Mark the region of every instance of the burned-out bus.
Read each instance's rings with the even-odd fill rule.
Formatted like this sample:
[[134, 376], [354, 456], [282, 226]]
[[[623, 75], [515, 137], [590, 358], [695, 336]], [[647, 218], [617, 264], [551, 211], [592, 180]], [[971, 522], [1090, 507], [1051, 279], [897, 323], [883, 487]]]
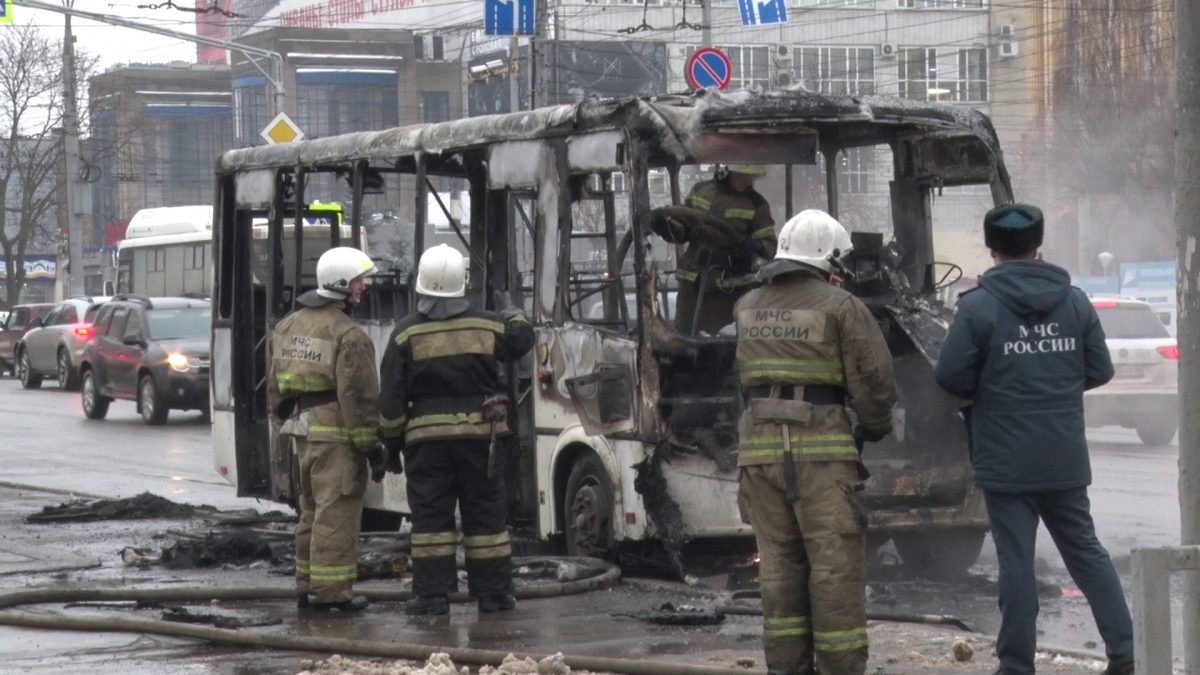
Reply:
[[[995, 131], [986, 116], [971, 109], [882, 97], [833, 97], [798, 90], [766, 93], [700, 94], [607, 100], [226, 152], [219, 162], [214, 229], [217, 269], [214, 293], [212, 371], [215, 463], [243, 495], [290, 502], [296, 495], [293, 460], [267, 410], [265, 391], [271, 332], [300, 293], [316, 284], [312, 267], [288, 264], [294, 249], [283, 246], [283, 229], [305, 210], [305, 185], [319, 173], [337, 176], [352, 194], [349, 224], [361, 228], [364, 186], [403, 180], [415, 212], [413, 262], [423, 249], [434, 178], [449, 177], [469, 186], [471, 229], [459, 233], [471, 261], [469, 296], [477, 306], [494, 309], [496, 291], [508, 292], [528, 309], [539, 338], [530, 356], [504, 367], [516, 424], [506, 467], [513, 523], [576, 553], [596, 553], [630, 542], [659, 540], [674, 554], [685, 539], [751, 535], [736, 506], [739, 402], [734, 337], [675, 328], [692, 324], [675, 318], [671, 245], [654, 234], [655, 208], [682, 204], [689, 178], [720, 164], [758, 164], [783, 182], [768, 196], [778, 225], [802, 207], [844, 212], [857, 186], [844, 181], [848, 157], [870, 152], [884, 188], [871, 209], [858, 208], [864, 227], [854, 233], [851, 290], [871, 308], [891, 346], [900, 397], [894, 435], [865, 449], [872, 546], [892, 539], [906, 563], [933, 573], [963, 572], [978, 556], [988, 524], [981, 496], [973, 487], [966, 437], [955, 400], [936, 387], [931, 371], [951, 318], [937, 298], [947, 278], [933, 251], [933, 204], [945, 190], [975, 200], [981, 210], [1013, 198]], [[359, 308], [357, 317], [381, 351], [401, 308], [414, 304], [404, 282], [373, 288], [375, 310]], [[369, 508], [405, 512], [403, 476], [392, 476], [368, 493]], [[267, 217], [273, 268], [253, 275], [252, 222]]]

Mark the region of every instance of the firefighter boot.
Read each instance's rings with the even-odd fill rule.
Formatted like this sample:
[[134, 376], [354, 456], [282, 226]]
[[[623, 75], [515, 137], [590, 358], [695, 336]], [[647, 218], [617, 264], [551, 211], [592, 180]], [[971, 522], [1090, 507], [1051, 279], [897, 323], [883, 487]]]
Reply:
[[447, 596], [443, 595], [435, 595], [433, 596], [417, 596], [407, 601], [405, 610], [407, 615], [411, 616], [432, 615], [448, 615], [450, 610]]
[[311, 607], [314, 612], [323, 613], [331, 613], [335, 612], [344, 614], [363, 611], [369, 606], [369, 602], [365, 596], [355, 596], [349, 600], [338, 602], [327, 603], [311, 602]]
[[297, 596], [297, 608], [301, 610], [309, 609], [311, 606], [310, 598], [307, 592], [300, 592]]
[[514, 596], [504, 594], [493, 594], [481, 596], [478, 601], [478, 607], [480, 612], [485, 613], [492, 613], [502, 611], [509, 611], [515, 609], [516, 603]]

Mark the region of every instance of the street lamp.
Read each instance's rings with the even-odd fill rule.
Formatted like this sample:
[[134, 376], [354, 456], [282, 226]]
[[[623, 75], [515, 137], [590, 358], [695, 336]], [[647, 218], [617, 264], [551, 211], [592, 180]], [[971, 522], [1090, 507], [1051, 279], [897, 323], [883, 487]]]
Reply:
[[1109, 268], [1115, 257], [1112, 253], [1105, 251], [1098, 254], [1098, 258], [1102, 265], [1103, 272], [1105, 276], [1109, 276]]

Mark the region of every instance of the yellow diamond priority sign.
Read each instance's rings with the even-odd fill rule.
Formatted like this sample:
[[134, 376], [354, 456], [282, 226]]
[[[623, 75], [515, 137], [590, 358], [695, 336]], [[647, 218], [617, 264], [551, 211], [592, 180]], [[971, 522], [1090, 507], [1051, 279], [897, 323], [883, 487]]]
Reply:
[[298, 141], [304, 139], [304, 133], [285, 113], [281, 112], [262, 130], [260, 135], [269, 144], [278, 144]]

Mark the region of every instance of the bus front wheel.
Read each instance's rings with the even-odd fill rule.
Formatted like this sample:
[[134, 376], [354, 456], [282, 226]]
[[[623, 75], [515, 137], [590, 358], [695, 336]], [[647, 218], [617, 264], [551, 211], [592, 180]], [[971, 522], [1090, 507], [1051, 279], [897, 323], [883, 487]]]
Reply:
[[567, 555], [599, 557], [613, 547], [612, 527], [613, 493], [608, 473], [599, 458], [589, 451], [577, 460], [568, 478], [564, 499], [566, 520], [565, 525]]

